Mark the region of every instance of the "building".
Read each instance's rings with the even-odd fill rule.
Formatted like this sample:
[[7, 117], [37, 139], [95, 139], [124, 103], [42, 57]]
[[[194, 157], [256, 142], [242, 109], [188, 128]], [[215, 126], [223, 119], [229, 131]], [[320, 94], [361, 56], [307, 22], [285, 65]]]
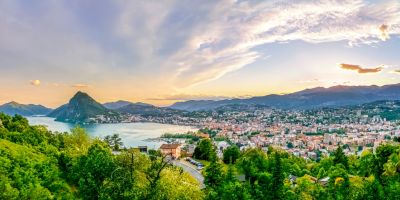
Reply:
[[162, 144], [160, 148], [161, 153], [164, 155], [169, 155], [173, 157], [174, 158], [179, 158], [181, 155], [181, 149], [180, 144]]
[[138, 146], [139, 151], [142, 153], [147, 153], [148, 151], [148, 147], [146, 146]]
[[206, 139], [210, 138], [209, 134], [199, 132], [199, 133], [196, 134], [197, 137], [202, 138], [206, 138]]

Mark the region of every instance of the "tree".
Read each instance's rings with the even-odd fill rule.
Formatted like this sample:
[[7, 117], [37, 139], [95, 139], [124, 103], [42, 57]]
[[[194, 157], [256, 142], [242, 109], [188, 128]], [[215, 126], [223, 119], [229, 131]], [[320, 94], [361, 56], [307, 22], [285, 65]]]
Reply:
[[210, 139], [205, 139], [201, 140], [195, 149], [194, 154], [193, 152], [193, 157], [197, 159], [203, 160], [207, 160], [207, 161], [211, 160], [211, 157], [214, 156], [215, 152], [215, 151], [213, 147], [212, 143]]
[[116, 168], [116, 166], [112, 155], [110, 149], [107, 148], [98, 143], [97, 143], [89, 147], [87, 155], [83, 155], [79, 157], [77, 162], [73, 165], [73, 176], [75, 181], [79, 187], [79, 192], [81, 196], [85, 199], [98, 199], [100, 195], [106, 180], [110, 178], [112, 173]]
[[11, 121], [12, 122], [7, 124], [7, 127], [9, 131], [19, 132], [21, 133], [28, 129], [29, 128], [29, 124], [27, 119], [20, 115], [14, 115], [16, 116], [12, 117]]
[[205, 194], [201, 191], [199, 182], [193, 178], [190, 174], [183, 172], [180, 169], [169, 167], [162, 171], [160, 180], [153, 190], [150, 191], [153, 193], [145, 198], [140, 198], [143, 199], [155, 200], [164, 199], [178, 199], [197, 200], [202, 200]]
[[340, 165], [334, 166], [336, 167], [331, 167], [329, 174], [328, 192], [332, 199], [346, 199], [347, 196], [349, 192], [349, 185], [350, 185], [349, 181], [349, 177], [347, 172], [344, 168], [344, 166], [339, 164]]
[[390, 156], [395, 152], [396, 148], [395, 146], [389, 145], [381, 145], [376, 149], [376, 153], [375, 158], [376, 156], [375, 163], [375, 177], [381, 182], [382, 182], [381, 177], [384, 171], [384, 166], [386, 162], [388, 162]]
[[274, 165], [272, 175], [272, 195], [273, 199], [282, 199], [282, 193], [284, 176], [282, 167], [282, 163], [281, 159], [280, 154], [279, 152], [275, 152], [274, 157]]
[[227, 164], [232, 164], [236, 163], [236, 161], [239, 157], [240, 156], [240, 152], [239, 148], [235, 145], [231, 145], [233, 146], [229, 146], [223, 153], [223, 162]]
[[237, 178], [235, 176], [235, 171], [233, 165], [230, 164], [228, 167], [227, 174], [226, 172], [225, 179], [225, 183], [232, 182], [238, 181], [237, 180]]
[[241, 157], [238, 159], [237, 164], [238, 167], [245, 176], [248, 181], [252, 184], [256, 181], [256, 176], [257, 178], [258, 173], [265, 172], [267, 169], [267, 157], [265, 153], [261, 150], [256, 148], [251, 148], [242, 153]]
[[248, 200], [252, 199], [248, 188], [244, 185], [237, 181], [232, 182], [224, 183], [220, 188], [217, 198], [214, 199], [218, 199], [229, 200], [237, 199], [244, 200]]
[[67, 135], [66, 136], [64, 140], [66, 151], [71, 157], [77, 156], [83, 154], [81, 153], [86, 153], [91, 144], [91, 140], [86, 131], [86, 130], [78, 126], [72, 129], [71, 128], [71, 133]]
[[261, 172], [263, 173], [258, 173], [255, 183], [252, 186], [251, 184], [252, 194], [254, 199], [272, 199], [273, 197], [273, 191], [272, 187], [273, 185], [272, 176], [270, 173], [266, 172]]
[[313, 179], [311, 176], [307, 175], [305, 175], [305, 176], [297, 178], [296, 183], [296, 187], [295, 185], [294, 191], [298, 198], [299, 199], [322, 199], [323, 196], [324, 198], [324, 190], [321, 186], [320, 184], [315, 184]]
[[205, 171], [204, 184], [208, 187], [212, 189], [216, 189], [223, 183], [224, 179], [224, 173], [222, 169], [222, 164], [217, 161], [217, 159], [213, 159], [211, 163], [205, 168]]
[[360, 158], [358, 159], [359, 163], [359, 175], [364, 176], [368, 176], [376, 174], [376, 167], [375, 165], [376, 161], [375, 161], [376, 159], [374, 154], [368, 150], [364, 150], [362, 153]]
[[343, 167], [344, 165], [347, 170], [349, 168], [348, 159], [344, 153], [342, 147], [341, 148], [340, 144], [334, 153], [334, 157], [333, 161], [335, 165], [338, 164], [343, 164]]
[[384, 171], [383, 175], [391, 177], [393, 177], [400, 172], [400, 151], [397, 153], [393, 153], [389, 158], [388, 162], [385, 163], [387, 164], [384, 164]]
[[109, 145], [112, 150], [117, 151], [119, 151], [121, 147], [122, 145], [123, 147], [123, 143], [122, 140], [119, 135], [120, 134], [113, 134], [112, 136], [108, 135], [104, 138], [104, 141]]
[[8, 140], [0, 139], [0, 199], [49, 199], [53, 198], [57, 199], [63, 196], [67, 199], [72, 199], [72, 192], [65, 180], [60, 177], [60, 171], [58, 167], [56, 158], [49, 156], [38, 151], [36, 148], [29, 145], [16, 144]]

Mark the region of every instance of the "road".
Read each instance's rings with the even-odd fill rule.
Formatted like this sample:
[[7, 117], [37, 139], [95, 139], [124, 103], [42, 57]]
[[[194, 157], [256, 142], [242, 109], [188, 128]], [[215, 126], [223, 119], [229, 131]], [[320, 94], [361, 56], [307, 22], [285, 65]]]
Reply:
[[197, 170], [196, 167], [189, 163], [183, 160], [174, 160], [173, 163], [175, 165], [183, 168], [184, 171], [189, 173], [190, 174], [200, 183], [201, 187], [201, 189], [205, 188], [204, 182], [204, 178], [200, 171]]

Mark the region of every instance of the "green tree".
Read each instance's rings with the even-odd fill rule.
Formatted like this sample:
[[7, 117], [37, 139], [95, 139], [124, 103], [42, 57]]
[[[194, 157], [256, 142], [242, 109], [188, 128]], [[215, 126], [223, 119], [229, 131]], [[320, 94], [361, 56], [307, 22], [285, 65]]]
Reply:
[[396, 147], [392, 145], [387, 144], [385, 145], [380, 145], [376, 150], [376, 159], [374, 160], [375, 162], [375, 176], [382, 184], [382, 178], [381, 176], [384, 172], [384, 166], [388, 161], [391, 155], [395, 152], [396, 148]]
[[110, 147], [111, 148], [115, 151], [119, 151], [120, 149], [123, 145], [122, 139], [120, 138], [119, 134], [114, 134], [110, 136], [110, 135], [105, 136], [104, 140]]
[[210, 139], [205, 139], [201, 140], [195, 149], [193, 155], [193, 157], [197, 159], [210, 161], [213, 156], [214, 156], [215, 152], [214, 148]]
[[349, 168], [348, 159], [344, 153], [342, 147], [341, 148], [340, 144], [334, 153], [334, 157], [333, 162], [335, 165], [338, 164], [342, 164], [347, 169]]
[[220, 163], [215, 159], [213, 159], [209, 165], [205, 168], [205, 171], [204, 184], [208, 187], [212, 189], [216, 189], [222, 184], [224, 180], [224, 176], [223, 167], [221, 163]]
[[350, 185], [349, 178], [348, 174], [343, 165], [339, 164], [335, 166], [337, 167], [331, 167], [329, 174], [328, 192], [332, 199], [346, 199], [349, 193], [349, 187]]
[[86, 130], [78, 126], [72, 129], [70, 134], [66, 135], [65, 140], [64, 138], [65, 151], [70, 157], [74, 157], [79, 156], [86, 153], [91, 144], [91, 140], [86, 131]]
[[237, 165], [241, 172], [245, 174], [246, 180], [248, 180], [250, 184], [253, 184], [256, 180], [258, 173], [261, 173], [266, 171], [268, 166], [266, 154], [261, 150], [256, 148], [252, 148], [243, 152], [241, 156], [237, 161]]
[[230, 146], [226, 149], [224, 150], [223, 155], [223, 162], [227, 164], [232, 164], [236, 163], [236, 161], [239, 157], [240, 156], [240, 152], [239, 148], [235, 145], [231, 145], [233, 146]]
[[283, 198], [282, 193], [283, 195], [283, 184], [284, 176], [283, 172], [282, 165], [281, 157], [279, 152], [275, 152], [274, 157], [274, 165], [272, 175], [272, 198], [275, 199], [281, 199]]
[[106, 180], [110, 178], [112, 173], [116, 168], [116, 166], [112, 155], [110, 149], [109, 149], [98, 143], [93, 144], [95, 145], [90, 146], [87, 155], [83, 155], [79, 157], [77, 162], [73, 165], [73, 173], [72, 175], [79, 187], [79, 192], [81, 196], [85, 199], [98, 199], [100, 195]]

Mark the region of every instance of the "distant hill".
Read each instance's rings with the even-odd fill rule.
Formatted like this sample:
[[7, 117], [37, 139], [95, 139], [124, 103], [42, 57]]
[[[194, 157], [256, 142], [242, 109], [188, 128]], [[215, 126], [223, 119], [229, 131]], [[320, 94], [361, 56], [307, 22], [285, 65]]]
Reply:
[[157, 107], [150, 104], [140, 103], [131, 103], [131, 104], [121, 107], [115, 110], [121, 113], [126, 113], [134, 115], [140, 115], [145, 117], [152, 116], [167, 116], [175, 114], [179, 114], [183, 112], [182, 111], [174, 109], [169, 108]]
[[178, 102], [170, 106], [170, 108], [189, 111], [204, 110], [211, 110], [223, 106], [235, 104], [254, 105], [261, 105], [285, 109], [311, 109], [325, 107], [332, 107], [354, 105], [372, 102], [382, 100], [400, 100], [400, 84], [393, 84], [395, 85], [375, 86], [344, 86], [340, 85], [327, 88], [320, 87], [308, 89], [293, 93], [284, 95], [271, 95], [256, 97], [245, 99], [232, 99], [215, 101], [209, 100], [194, 100], [183, 102]]
[[13, 115], [17, 114], [25, 116], [44, 115], [46, 115], [52, 111], [52, 109], [48, 108], [45, 107], [41, 105], [27, 104], [28, 105], [18, 103], [13, 101], [2, 105], [0, 105], [0, 112], [2, 112], [9, 115]]
[[123, 107], [127, 105], [132, 104], [132, 103], [128, 101], [118, 100], [120, 101], [112, 102], [104, 103], [103, 106], [109, 109], [113, 110]]
[[58, 121], [68, 122], [73, 123], [86, 123], [97, 122], [103, 118], [113, 119], [118, 118], [119, 114], [116, 112], [106, 108], [101, 104], [96, 101], [91, 97], [87, 94], [82, 92], [77, 92], [70, 100], [68, 104], [63, 105], [56, 109], [47, 116], [54, 117]]
[[395, 120], [400, 120], [400, 101], [396, 100], [398, 101], [378, 101], [370, 103], [360, 105], [352, 107], [353, 109], [357, 109], [361, 110], [370, 116], [372, 116], [377, 115], [390, 121]]

